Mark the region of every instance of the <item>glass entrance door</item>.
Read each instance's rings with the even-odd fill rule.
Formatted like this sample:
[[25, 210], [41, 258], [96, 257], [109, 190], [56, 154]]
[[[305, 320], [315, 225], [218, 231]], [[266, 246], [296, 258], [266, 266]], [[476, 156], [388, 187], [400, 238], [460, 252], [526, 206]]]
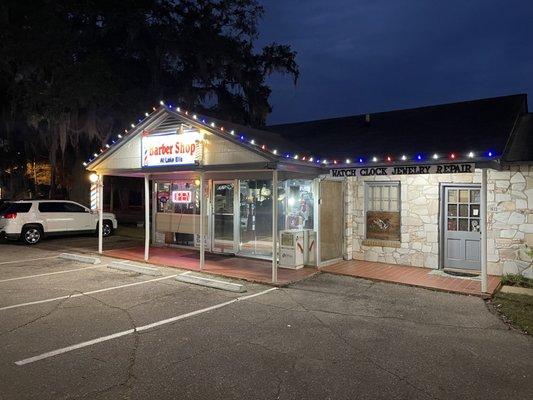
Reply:
[[213, 184], [213, 213], [212, 217], [213, 229], [213, 251], [224, 253], [235, 253], [234, 226], [234, 205], [235, 185], [233, 181], [215, 181]]

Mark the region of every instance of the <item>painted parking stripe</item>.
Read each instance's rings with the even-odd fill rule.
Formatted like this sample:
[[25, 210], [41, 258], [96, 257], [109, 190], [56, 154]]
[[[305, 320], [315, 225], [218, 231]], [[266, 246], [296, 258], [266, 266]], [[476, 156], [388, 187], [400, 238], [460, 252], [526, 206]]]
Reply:
[[99, 293], [129, 287], [140, 285], [173, 278], [177, 276], [177, 274], [172, 275], [148, 280], [117, 286], [101, 289], [86, 292], [76, 293], [71, 295], [67, 295], [54, 298], [47, 299], [24, 303], [1, 307], [0, 311], [27, 306], [41, 304], [61, 300], [69, 298], [75, 298], [86, 295]]
[[61, 271], [31, 275], [0, 280], [0, 283], [8, 282], [33, 278], [52, 275], [61, 274], [79, 271], [83, 270], [87, 270], [104, 267], [107, 265], [94, 265], [96, 266], [91, 266], [80, 268]]
[[184, 319], [188, 318], [207, 312], [224, 307], [239, 301], [245, 300], [266, 294], [279, 288], [271, 288], [251, 295], [243, 296], [221, 303], [198, 310], [145, 325], [135, 329], [131, 329], [83, 342], [70, 346], [58, 349], [15, 362], [15, 364], [21, 366], [69, 352], [103, 342], [111, 340], [137, 332], [149, 330], [159, 326], [169, 324]]
[[0, 265], [17, 263], [21, 263], [33, 261], [43, 260], [56, 258], [58, 257], [57, 255], [55, 256], [44, 257], [28, 259], [20, 260], [8, 261], [4, 262], [0, 262]]

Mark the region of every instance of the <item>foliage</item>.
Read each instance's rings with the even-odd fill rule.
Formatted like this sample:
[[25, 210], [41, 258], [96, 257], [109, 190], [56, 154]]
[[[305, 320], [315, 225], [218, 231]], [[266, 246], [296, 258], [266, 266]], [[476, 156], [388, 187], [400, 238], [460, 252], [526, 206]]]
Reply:
[[265, 80], [274, 72], [291, 74], [296, 84], [298, 70], [294, 53], [289, 46], [272, 43], [257, 51], [254, 45], [258, 37], [257, 27], [264, 10], [256, 0], [94, 0], [90, 2], [78, 0], [44, 0], [32, 2], [5, 0], [0, 3], [0, 139], [6, 138], [22, 157], [3, 158], [2, 170], [14, 165], [25, 165], [24, 159], [46, 157], [54, 168], [60, 165], [65, 172], [77, 161], [76, 152], [84, 160], [92, 144], [101, 144], [161, 98], [226, 119], [249, 125], [262, 125], [271, 109], [268, 99], [271, 92]]
[[502, 285], [516, 286], [528, 288], [533, 288], [533, 279], [526, 278], [526, 277], [520, 274], [507, 274], [502, 276]]
[[531, 334], [533, 327], [533, 296], [519, 294], [503, 293], [498, 293], [493, 300], [493, 303], [497, 310], [504, 316], [506, 320], [525, 332]]

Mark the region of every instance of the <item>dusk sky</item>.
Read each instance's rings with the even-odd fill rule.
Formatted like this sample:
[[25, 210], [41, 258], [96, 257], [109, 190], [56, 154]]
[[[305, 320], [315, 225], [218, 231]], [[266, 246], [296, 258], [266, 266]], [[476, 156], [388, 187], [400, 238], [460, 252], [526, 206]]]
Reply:
[[260, 26], [261, 36], [260, 43], [275, 42], [289, 44], [297, 51], [301, 75], [297, 87], [293, 86], [290, 78], [277, 76], [271, 79], [273, 113], [269, 118], [269, 123], [291, 122], [397, 109], [518, 93], [533, 94], [533, 0], [328, 0], [262, 0], [266, 13]]

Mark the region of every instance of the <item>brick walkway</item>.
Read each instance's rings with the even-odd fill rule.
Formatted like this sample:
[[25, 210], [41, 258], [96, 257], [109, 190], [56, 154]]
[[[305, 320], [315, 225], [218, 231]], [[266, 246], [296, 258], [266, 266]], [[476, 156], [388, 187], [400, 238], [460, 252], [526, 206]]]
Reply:
[[390, 282], [407, 285], [428, 288], [435, 290], [472, 295], [483, 297], [488, 297], [492, 296], [500, 285], [500, 277], [489, 275], [488, 280], [488, 294], [481, 294], [481, 284], [480, 280], [468, 279], [449, 276], [441, 276], [430, 273], [435, 270], [425, 268], [355, 260], [349, 261], [343, 261], [333, 265], [321, 268], [322, 272], [356, 277], [379, 281]]
[[[203, 272], [254, 282], [271, 284], [272, 270], [270, 261], [246, 258], [227, 255], [222, 255], [210, 253], [205, 253], [205, 267]], [[199, 252], [195, 250], [181, 249], [163, 247], [151, 247], [148, 263], [170, 267], [173, 267], [196, 271], [200, 271], [199, 266]], [[301, 280], [318, 272], [318, 269], [306, 267], [296, 270], [278, 268], [278, 285], [284, 285]], [[144, 262], [144, 246], [139, 246], [130, 248], [110, 250], [103, 252], [107, 256], [136, 261]]]

